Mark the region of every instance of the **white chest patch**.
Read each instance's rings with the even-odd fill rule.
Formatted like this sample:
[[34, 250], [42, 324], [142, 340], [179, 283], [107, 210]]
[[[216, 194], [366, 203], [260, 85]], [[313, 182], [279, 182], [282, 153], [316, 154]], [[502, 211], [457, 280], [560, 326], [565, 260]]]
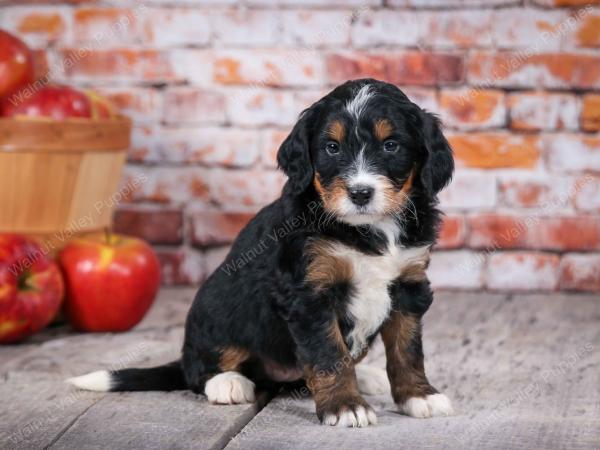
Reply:
[[393, 244], [393, 239], [387, 250], [383, 255], [371, 256], [341, 244], [334, 244], [335, 255], [348, 261], [353, 269], [353, 276], [352, 283], [355, 291], [349, 303], [348, 313], [355, 324], [349, 335], [352, 340], [350, 351], [352, 357], [357, 358], [366, 347], [368, 337], [375, 333], [390, 313], [392, 305], [388, 290], [390, 283], [399, 277], [407, 268], [417, 265], [425, 265], [429, 258], [430, 245], [408, 248]]

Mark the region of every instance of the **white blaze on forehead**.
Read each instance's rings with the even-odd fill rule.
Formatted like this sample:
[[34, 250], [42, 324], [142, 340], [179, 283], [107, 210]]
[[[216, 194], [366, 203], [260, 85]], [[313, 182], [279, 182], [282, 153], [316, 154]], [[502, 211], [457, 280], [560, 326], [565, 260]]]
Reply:
[[376, 181], [377, 177], [366, 158], [365, 153], [365, 147], [363, 146], [359, 152], [355, 160], [353, 165], [353, 169], [350, 173], [348, 179], [350, 186], [360, 184], [374, 185]]
[[366, 84], [360, 88], [356, 94], [353, 99], [347, 102], [346, 107], [347, 111], [357, 120], [358, 120], [362, 112], [366, 106], [370, 98], [372, 98], [375, 94], [370, 85]]

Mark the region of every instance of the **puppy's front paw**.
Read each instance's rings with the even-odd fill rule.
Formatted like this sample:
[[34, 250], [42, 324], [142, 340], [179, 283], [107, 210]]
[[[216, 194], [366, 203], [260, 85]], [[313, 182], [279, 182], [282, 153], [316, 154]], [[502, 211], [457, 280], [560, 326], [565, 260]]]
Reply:
[[341, 403], [339, 407], [323, 411], [321, 422], [325, 425], [344, 427], [365, 427], [369, 425], [375, 425], [377, 422], [376, 414], [369, 405], [364, 402], [350, 401]]
[[449, 416], [455, 413], [454, 412], [451, 403], [447, 396], [443, 394], [438, 393], [436, 394], [428, 395], [425, 397], [411, 397], [399, 407], [401, 413], [416, 418], [426, 418], [438, 416]]
[[388, 393], [390, 392], [390, 385], [386, 370], [364, 364], [360, 364], [355, 367], [358, 388], [360, 393], [367, 395], [374, 395]]
[[255, 401], [255, 384], [250, 380], [239, 373], [232, 371], [216, 374], [206, 382], [205, 389], [205, 394], [211, 403], [222, 404], [232, 404], [251, 403]]

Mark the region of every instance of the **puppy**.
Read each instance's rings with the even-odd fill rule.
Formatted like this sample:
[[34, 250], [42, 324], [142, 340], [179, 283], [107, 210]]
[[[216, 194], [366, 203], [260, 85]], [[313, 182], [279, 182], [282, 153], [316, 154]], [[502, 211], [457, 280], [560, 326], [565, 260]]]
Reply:
[[[167, 390], [187, 389], [205, 394], [210, 402], [222, 404], [254, 402], [256, 389], [267, 389], [303, 380], [313, 395], [317, 415], [322, 424], [342, 426], [365, 426], [376, 423], [376, 414], [360, 394], [390, 391], [401, 412], [420, 418], [453, 413], [449, 400], [429, 383], [424, 371], [420, 320], [434, 298], [425, 272], [440, 221], [436, 195], [450, 181], [454, 167], [451, 148], [442, 133], [438, 119], [415, 105], [396, 86], [368, 78], [344, 83], [304, 111], [278, 152], [278, 164], [288, 177], [280, 198], [260, 211], [240, 233], [225, 261], [206, 281], [197, 294], [187, 318], [181, 361], [155, 368], [100, 371], [68, 380], [79, 388], [104, 391]], [[387, 372], [357, 364], [365, 356], [376, 335], [381, 334], [387, 358]]]

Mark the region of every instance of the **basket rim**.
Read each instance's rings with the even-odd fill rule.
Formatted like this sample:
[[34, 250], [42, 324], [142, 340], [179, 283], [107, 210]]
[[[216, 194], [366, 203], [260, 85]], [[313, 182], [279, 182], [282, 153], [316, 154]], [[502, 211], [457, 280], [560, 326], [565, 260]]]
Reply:
[[46, 118], [0, 118], [0, 152], [62, 152], [73, 152], [106, 151], [111, 152], [128, 150], [130, 143], [130, 136], [133, 122], [127, 117], [119, 115], [113, 118], [98, 119], [82, 118], [68, 118], [64, 120], [57, 120]]

